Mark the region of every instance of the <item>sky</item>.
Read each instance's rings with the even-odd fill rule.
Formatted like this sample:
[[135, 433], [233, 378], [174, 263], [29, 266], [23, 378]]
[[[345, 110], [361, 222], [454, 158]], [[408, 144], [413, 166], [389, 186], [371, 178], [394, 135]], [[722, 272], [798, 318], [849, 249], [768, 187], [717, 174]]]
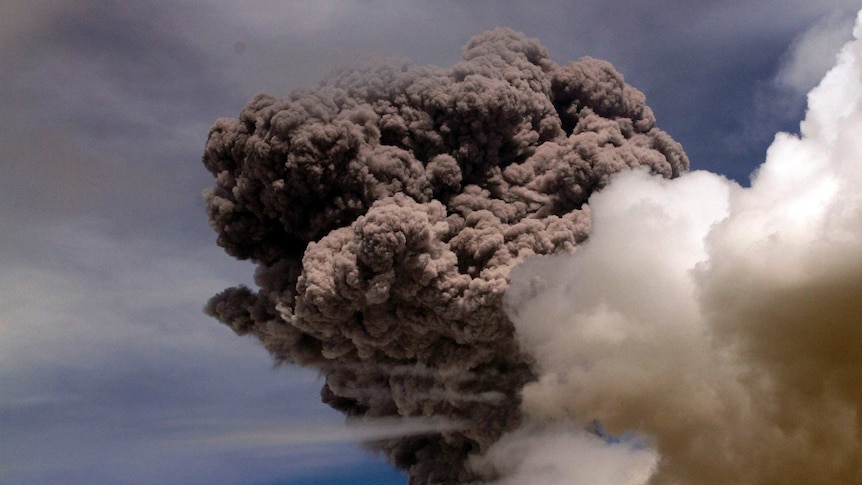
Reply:
[[858, 3], [851, 1], [684, 1], [476, 2], [87, 2], [13, 1], [0, 4], [0, 230], [0, 438], [0, 480], [4, 483], [187, 483], [266, 484], [404, 483], [404, 477], [355, 443], [387, 430], [345, 428], [342, 416], [318, 402], [321, 381], [314, 371], [274, 365], [257, 341], [239, 337], [201, 311], [208, 298], [224, 288], [252, 281], [252, 266], [224, 255], [208, 225], [202, 191], [213, 184], [200, 159], [209, 128], [219, 116], [235, 116], [258, 91], [285, 96], [295, 89], [313, 87], [325, 74], [359, 59], [377, 56], [407, 58], [417, 64], [452, 65], [471, 36], [504, 25], [539, 39], [558, 64], [587, 55], [611, 61], [629, 83], [643, 91], [660, 127], [683, 144], [694, 168], [722, 174], [745, 185], [778, 130], [796, 131], [804, 113], [805, 95], [831, 65], [838, 48], [849, 38]]

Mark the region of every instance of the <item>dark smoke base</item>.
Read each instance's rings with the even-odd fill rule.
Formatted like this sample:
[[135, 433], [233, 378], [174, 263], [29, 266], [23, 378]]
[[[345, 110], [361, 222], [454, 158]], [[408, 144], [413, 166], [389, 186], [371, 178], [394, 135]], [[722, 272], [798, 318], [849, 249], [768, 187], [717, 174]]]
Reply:
[[587, 197], [607, 183], [610, 174], [639, 165], [670, 179], [689, 168], [682, 147], [659, 129], [645, 100], [608, 62], [587, 58], [560, 67], [550, 60], [542, 44], [509, 29], [499, 29], [473, 38], [463, 50], [463, 61], [448, 69], [381, 62], [334, 74], [313, 91], [295, 91], [287, 100], [259, 94], [235, 119], [220, 118], [210, 132], [203, 159], [217, 184], [206, 193], [210, 225], [219, 233], [218, 242], [231, 256], [256, 262], [256, 292], [244, 287], [230, 288], [210, 299], [206, 311], [241, 334], [256, 335], [277, 361], [319, 368], [327, 379], [321, 393], [324, 402], [352, 417], [432, 416], [466, 424], [459, 430], [373, 442], [409, 475], [412, 483], [462, 483], [480, 479], [464, 464], [469, 454], [485, 452], [504, 432], [519, 425], [519, 390], [532, 378], [531, 357], [521, 352], [501, 304], [511, 268], [532, 255], [573, 251], [587, 236], [591, 225]]

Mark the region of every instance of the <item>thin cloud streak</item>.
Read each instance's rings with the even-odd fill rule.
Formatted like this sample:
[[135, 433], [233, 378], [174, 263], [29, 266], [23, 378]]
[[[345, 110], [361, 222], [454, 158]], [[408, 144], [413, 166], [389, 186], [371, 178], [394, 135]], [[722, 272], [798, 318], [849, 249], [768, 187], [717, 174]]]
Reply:
[[[210, 422], [170, 423], [188, 428], [187, 433], [193, 436], [166, 441], [165, 444], [197, 447], [201, 446], [231, 449], [263, 447], [303, 447], [311, 445], [321, 445], [333, 443], [350, 443], [367, 442], [419, 435], [455, 431], [465, 425], [437, 418], [406, 417], [402, 418], [373, 418], [351, 421], [346, 424], [300, 422], [293, 426], [280, 423], [271, 423], [267, 424], [254, 421], [223, 421]], [[207, 430], [226, 428], [231, 431], [213, 433]], [[197, 432], [204, 436], [194, 437]]]

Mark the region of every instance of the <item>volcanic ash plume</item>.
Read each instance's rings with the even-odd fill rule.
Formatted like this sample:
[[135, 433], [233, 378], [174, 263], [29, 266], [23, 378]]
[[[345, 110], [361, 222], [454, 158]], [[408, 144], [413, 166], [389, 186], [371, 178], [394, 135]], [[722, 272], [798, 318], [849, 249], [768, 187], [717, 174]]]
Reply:
[[[619, 176], [590, 200], [594, 226], [589, 240], [575, 255], [538, 257], [514, 269], [506, 301], [522, 350], [535, 356], [538, 379], [523, 388], [524, 427], [502, 437], [476, 465], [502, 470], [501, 483], [574, 483], [564, 477], [572, 463], [590, 454], [607, 458], [586, 462], [596, 478], [582, 483], [811, 484], [862, 483], [862, 42], [862, 11], [851, 42], [842, 49], [837, 64], [808, 96], [809, 109], [798, 136], [779, 133], [748, 190], [709, 173], [695, 172], [667, 181], [636, 170]], [[547, 446], [522, 446], [528, 441], [547, 444], [566, 427], [579, 430], [600, 422], [604, 440], [578, 430], [567, 435], [589, 454], [577, 457]]]
[[255, 334], [278, 361], [320, 368], [326, 379], [321, 395], [327, 404], [354, 417], [431, 416], [459, 425], [436, 433], [374, 442], [417, 483], [461, 483], [477, 479], [465, 461], [470, 454], [485, 452], [504, 432], [520, 425], [520, 388], [533, 377], [530, 357], [522, 353], [502, 304], [511, 268], [530, 256], [572, 252], [591, 230], [587, 198], [619, 170], [640, 166], [660, 177], [675, 177], [689, 168], [680, 145], [654, 126], [655, 120], [641, 93], [627, 84], [609, 63], [588, 58], [557, 66], [538, 42], [505, 28], [476, 37], [463, 49], [463, 61], [448, 69], [381, 62], [330, 76], [315, 90], [294, 92], [287, 100], [260, 94], [244, 108], [238, 119], [219, 119], [210, 132], [203, 161], [217, 182], [206, 194], [211, 224], [228, 254], [258, 263], [255, 279], [259, 289], [231, 288], [212, 298], [206, 309], [240, 334]]

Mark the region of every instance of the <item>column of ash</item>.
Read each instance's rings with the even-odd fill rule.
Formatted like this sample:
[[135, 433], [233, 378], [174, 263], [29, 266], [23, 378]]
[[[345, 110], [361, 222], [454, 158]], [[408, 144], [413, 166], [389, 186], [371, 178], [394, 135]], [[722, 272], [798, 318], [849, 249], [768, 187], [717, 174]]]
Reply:
[[501, 303], [511, 268], [532, 255], [573, 251], [588, 235], [591, 224], [587, 198], [605, 185], [611, 173], [640, 166], [671, 179], [689, 168], [681, 146], [658, 128], [642, 93], [627, 84], [609, 62], [586, 58], [561, 66], [553, 62], [540, 42], [508, 29], [498, 29], [473, 38], [463, 50], [463, 60], [449, 69], [385, 61], [334, 74], [313, 90], [297, 91], [285, 99], [260, 94], [234, 119], [218, 119], [210, 133], [202, 160], [217, 182], [206, 194], [210, 224], [218, 232], [218, 242], [231, 256], [255, 262], [257, 289], [232, 287], [211, 298], [206, 310], [241, 335], [254, 334], [277, 361], [319, 368], [327, 380], [321, 392], [323, 401], [352, 418], [421, 417], [440, 419], [441, 431], [372, 442], [410, 476], [410, 483], [466, 483], [477, 479], [465, 464], [469, 455], [484, 452], [503, 432], [519, 425], [519, 391], [533, 376], [530, 357], [519, 349]]

